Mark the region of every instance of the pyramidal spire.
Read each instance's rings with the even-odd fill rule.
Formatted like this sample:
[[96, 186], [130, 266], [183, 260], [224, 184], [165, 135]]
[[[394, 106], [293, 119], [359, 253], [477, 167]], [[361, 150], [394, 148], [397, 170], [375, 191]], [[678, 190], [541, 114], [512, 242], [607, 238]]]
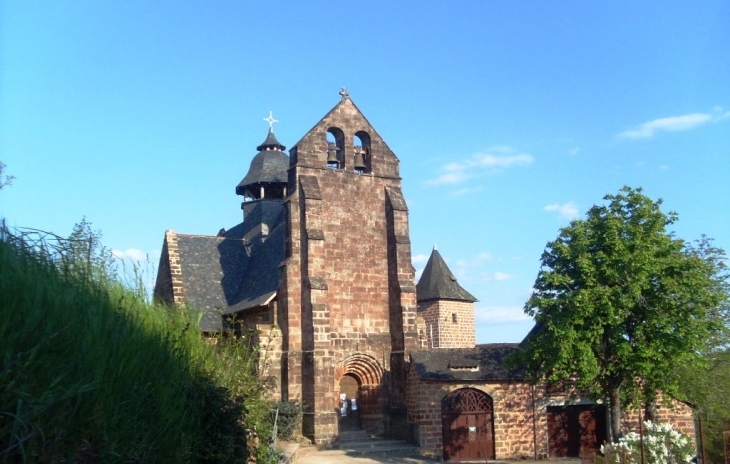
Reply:
[[423, 301], [437, 299], [447, 299], [474, 302], [478, 300], [475, 297], [461, 287], [436, 248], [435, 246], [417, 285], [417, 301]]

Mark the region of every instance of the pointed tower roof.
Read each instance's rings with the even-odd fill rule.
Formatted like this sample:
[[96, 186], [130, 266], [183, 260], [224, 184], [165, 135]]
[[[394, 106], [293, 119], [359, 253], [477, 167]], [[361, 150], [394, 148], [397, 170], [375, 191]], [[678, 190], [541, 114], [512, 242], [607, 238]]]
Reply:
[[273, 122], [277, 122], [270, 113], [269, 117], [263, 119], [269, 122], [270, 126], [267, 137], [264, 142], [257, 147], [258, 153], [253, 158], [248, 172], [241, 182], [236, 186], [236, 194], [240, 195], [244, 195], [247, 187], [265, 183], [288, 183], [289, 156], [282, 151], [287, 147], [278, 142], [274, 134], [273, 127]]
[[260, 152], [262, 151], [273, 150], [284, 151], [286, 147], [280, 143], [279, 143], [274, 134], [273, 127], [270, 127], [268, 135], [265, 141], [260, 145], [255, 148]]
[[436, 299], [447, 299], [474, 302], [478, 300], [475, 297], [461, 287], [436, 248], [435, 246], [416, 287], [417, 295], [417, 302]]

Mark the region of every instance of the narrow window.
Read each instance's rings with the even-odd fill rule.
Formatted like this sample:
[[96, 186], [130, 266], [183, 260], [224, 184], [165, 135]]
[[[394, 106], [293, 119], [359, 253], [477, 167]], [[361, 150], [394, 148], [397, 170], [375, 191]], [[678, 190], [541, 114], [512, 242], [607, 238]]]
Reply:
[[457, 313], [452, 313], [452, 321], [453, 323], [457, 323], [458, 322], [457, 319]]

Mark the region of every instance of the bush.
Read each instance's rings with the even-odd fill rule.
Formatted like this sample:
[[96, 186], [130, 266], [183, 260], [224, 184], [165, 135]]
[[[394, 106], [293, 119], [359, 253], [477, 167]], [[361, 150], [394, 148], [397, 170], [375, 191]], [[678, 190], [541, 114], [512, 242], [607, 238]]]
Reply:
[[[269, 418], [272, 425], [276, 419], [277, 433], [278, 440], [291, 440], [294, 432], [299, 429], [302, 413], [302, 406], [300, 400], [291, 400], [287, 401], [272, 402]], [[275, 415], [278, 409], [278, 417]]]
[[[695, 447], [691, 440], [685, 435], [674, 429], [671, 424], [656, 424], [650, 421], [645, 421], [643, 442], [645, 459], [647, 464], [690, 464], [695, 454]], [[630, 432], [617, 443], [601, 446], [601, 451], [604, 455], [604, 463], [609, 464], [637, 464], [641, 462], [641, 453], [642, 441], [640, 436], [634, 432]]]

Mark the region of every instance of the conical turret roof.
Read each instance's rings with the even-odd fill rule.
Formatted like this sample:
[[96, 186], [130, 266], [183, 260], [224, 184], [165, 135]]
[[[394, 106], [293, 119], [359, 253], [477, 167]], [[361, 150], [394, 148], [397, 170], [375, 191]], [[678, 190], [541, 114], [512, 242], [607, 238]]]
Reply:
[[288, 180], [289, 157], [283, 151], [286, 147], [277, 141], [272, 128], [270, 128], [267, 138], [262, 144], [257, 147], [259, 153], [253, 158], [248, 172], [241, 182], [236, 186], [236, 194], [243, 195], [247, 187], [253, 186], [264, 183], [286, 183]]
[[284, 151], [286, 147], [280, 143], [279, 143], [274, 134], [273, 128], [270, 128], [268, 135], [265, 141], [260, 145], [256, 148], [259, 152], [267, 150], [273, 150]]
[[478, 300], [475, 297], [461, 287], [436, 248], [435, 246], [416, 287], [417, 295], [417, 302], [436, 299], [447, 299], [474, 302]]

